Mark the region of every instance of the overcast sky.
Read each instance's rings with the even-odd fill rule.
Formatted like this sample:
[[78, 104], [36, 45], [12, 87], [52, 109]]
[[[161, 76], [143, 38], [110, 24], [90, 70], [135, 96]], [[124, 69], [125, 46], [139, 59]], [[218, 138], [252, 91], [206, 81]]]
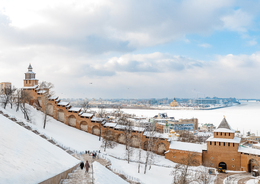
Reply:
[[189, 97], [193, 98], [209, 96], [247, 98], [260, 98], [260, 49], [259, 45], [260, 11], [260, 1], [251, 0], [181, 0], [153, 0], [149, 1], [135, 0], [48, 0], [42, 1], [32, 0], [0, 0], [0, 81], [10, 81], [17, 87], [22, 87], [24, 76], [30, 62], [38, 80], [54, 83], [55, 93], [62, 98], [134, 98]]

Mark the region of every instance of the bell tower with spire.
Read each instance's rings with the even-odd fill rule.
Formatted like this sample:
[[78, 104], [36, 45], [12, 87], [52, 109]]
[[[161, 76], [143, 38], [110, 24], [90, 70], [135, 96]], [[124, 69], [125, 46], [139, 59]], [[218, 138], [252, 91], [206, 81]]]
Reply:
[[29, 70], [25, 73], [24, 86], [25, 87], [32, 87], [36, 85], [38, 85], [38, 79], [35, 79], [36, 72], [35, 74], [32, 70], [33, 69], [30, 63], [28, 69]]

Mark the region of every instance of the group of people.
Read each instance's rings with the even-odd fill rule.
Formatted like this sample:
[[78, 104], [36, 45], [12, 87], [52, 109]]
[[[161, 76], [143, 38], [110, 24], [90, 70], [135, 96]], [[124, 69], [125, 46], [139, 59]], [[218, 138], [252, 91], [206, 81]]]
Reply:
[[[90, 166], [88, 160], [87, 160], [85, 164], [86, 172], [88, 173]], [[82, 161], [80, 164], [81, 170], [83, 170], [84, 166], [84, 162]]]
[[98, 158], [98, 153], [100, 153], [100, 149], [99, 151], [92, 151], [94, 152], [89, 151], [85, 151], [85, 153], [91, 155], [93, 159]]
[[[84, 164], [83, 160], [80, 164], [80, 167], [82, 171], [84, 167], [85, 165], [86, 170], [87, 174], [88, 173], [90, 166], [89, 162], [88, 161], [87, 159], [85, 164]], [[94, 152], [89, 151], [85, 151], [86, 154], [92, 155], [92, 157], [93, 159], [98, 158], [97, 152], [98, 153], [100, 153], [100, 149], [99, 151], [92, 151]]]

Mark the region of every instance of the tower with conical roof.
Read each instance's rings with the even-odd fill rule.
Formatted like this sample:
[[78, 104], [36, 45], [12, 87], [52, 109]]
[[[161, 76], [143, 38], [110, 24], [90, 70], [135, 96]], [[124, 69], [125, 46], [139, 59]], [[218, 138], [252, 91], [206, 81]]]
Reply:
[[24, 86], [25, 87], [33, 87], [37, 85], [38, 85], [38, 79], [35, 79], [36, 73], [35, 73], [31, 70], [33, 69], [30, 63], [28, 69], [29, 70], [25, 73]]
[[225, 117], [223, 119], [216, 130], [214, 130], [214, 136], [211, 137], [207, 139], [207, 150], [203, 151], [203, 165], [217, 168], [218, 167], [222, 167], [223, 169], [234, 170], [240, 170], [241, 164], [240, 159], [241, 161], [240, 155], [242, 154], [238, 152], [238, 151], [241, 138], [239, 138], [235, 136], [235, 132], [228, 123]]

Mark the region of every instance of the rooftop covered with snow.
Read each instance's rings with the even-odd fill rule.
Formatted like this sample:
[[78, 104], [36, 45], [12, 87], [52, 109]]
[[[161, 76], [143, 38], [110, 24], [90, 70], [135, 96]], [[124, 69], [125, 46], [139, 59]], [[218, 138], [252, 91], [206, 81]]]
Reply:
[[54, 96], [50, 96], [49, 99], [51, 100], [55, 100], [59, 97]]
[[38, 87], [38, 85], [33, 86], [24, 87], [21, 89], [34, 89]]
[[244, 147], [240, 146], [238, 150], [238, 152], [246, 153], [256, 155], [260, 155], [260, 150], [258, 149]]
[[221, 142], [236, 143], [240, 143], [241, 139], [242, 138], [234, 137], [233, 139], [219, 138], [214, 138], [212, 135], [211, 137], [206, 140], [208, 141], [217, 142]]
[[80, 116], [85, 117], [92, 117], [94, 115], [91, 113], [81, 113]]
[[177, 141], [171, 141], [171, 143], [169, 149], [173, 149], [186, 151], [195, 152], [202, 153], [202, 149], [203, 151], [205, 146], [201, 144], [190, 143]]
[[57, 105], [65, 106], [69, 105], [69, 102], [59, 102]]
[[46, 92], [46, 90], [39, 90], [37, 93], [41, 94]]
[[169, 138], [168, 134], [166, 134], [155, 132], [146, 131], [142, 134], [148, 137], [152, 137], [163, 138], [164, 139], [165, 138]]
[[135, 131], [144, 132], [145, 130], [145, 128], [141, 127], [132, 127], [132, 130]]
[[73, 107], [72, 106], [69, 110], [69, 111], [78, 112], [82, 109], [81, 108]]
[[93, 117], [91, 120], [92, 121], [100, 122], [104, 121], [104, 118]]
[[106, 123], [105, 122], [104, 127], [114, 127], [118, 124], [116, 123]]

